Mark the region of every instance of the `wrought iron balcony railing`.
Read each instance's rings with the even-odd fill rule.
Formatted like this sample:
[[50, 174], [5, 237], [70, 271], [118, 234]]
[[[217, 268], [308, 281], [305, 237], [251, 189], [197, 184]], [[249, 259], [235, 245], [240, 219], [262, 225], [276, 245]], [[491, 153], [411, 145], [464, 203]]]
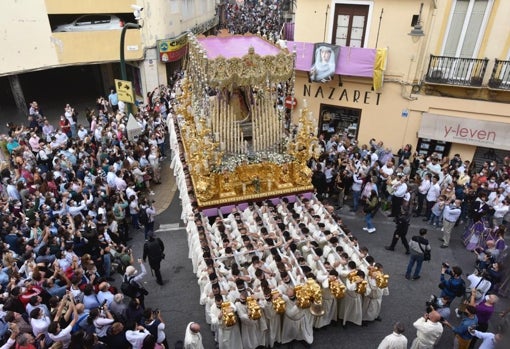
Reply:
[[430, 59], [426, 76], [425, 77], [425, 82], [433, 83], [462, 86], [481, 87], [489, 59], [479, 59], [438, 56], [430, 55]]
[[503, 89], [510, 90], [510, 61], [506, 61], [495, 59], [495, 63], [492, 72], [488, 85], [490, 88]]

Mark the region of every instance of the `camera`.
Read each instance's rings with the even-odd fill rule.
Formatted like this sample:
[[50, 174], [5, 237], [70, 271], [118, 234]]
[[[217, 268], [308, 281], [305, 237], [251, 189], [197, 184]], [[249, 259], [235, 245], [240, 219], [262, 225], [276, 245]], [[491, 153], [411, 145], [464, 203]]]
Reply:
[[159, 308], [158, 310], [157, 308], [153, 310], [153, 313], [156, 317], [158, 315], [160, 311], [159, 312]]
[[444, 262], [442, 262], [442, 267], [446, 269], [449, 269], [450, 267], [450, 265], [448, 263]]

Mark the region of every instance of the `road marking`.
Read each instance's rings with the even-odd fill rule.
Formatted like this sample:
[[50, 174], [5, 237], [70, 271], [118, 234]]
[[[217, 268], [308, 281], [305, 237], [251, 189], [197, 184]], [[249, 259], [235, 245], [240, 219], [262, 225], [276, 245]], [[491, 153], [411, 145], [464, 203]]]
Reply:
[[162, 224], [158, 227], [160, 228], [155, 231], [157, 232], [163, 232], [180, 230], [185, 229], [185, 227], [181, 227], [179, 223], [174, 223], [170, 224]]

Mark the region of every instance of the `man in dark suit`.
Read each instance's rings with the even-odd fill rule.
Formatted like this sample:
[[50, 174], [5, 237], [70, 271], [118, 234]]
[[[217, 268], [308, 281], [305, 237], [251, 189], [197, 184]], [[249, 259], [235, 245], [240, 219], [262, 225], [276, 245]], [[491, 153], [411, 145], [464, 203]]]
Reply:
[[163, 260], [165, 256], [164, 253], [164, 245], [160, 238], [155, 238], [153, 231], [149, 231], [147, 235], [148, 239], [144, 244], [143, 255], [143, 259], [145, 262], [148, 257], [150, 267], [153, 270], [159, 285], [163, 285], [163, 282], [160, 270], [160, 266], [161, 260]]

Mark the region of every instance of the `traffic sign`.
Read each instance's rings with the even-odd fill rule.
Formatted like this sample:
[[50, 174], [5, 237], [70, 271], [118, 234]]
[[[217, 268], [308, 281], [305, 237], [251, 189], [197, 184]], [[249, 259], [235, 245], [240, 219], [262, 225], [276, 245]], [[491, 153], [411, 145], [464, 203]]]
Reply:
[[118, 95], [118, 99], [125, 102], [133, 104], [135, 103], [135, 98], [134, 93], [131, 82], [117, 79], [115, 79], [115, 84], [117, 95]]
[[285, 99], [285, 107], [288, 109], [294, 109], [296, 107], [297, 103], [297, 99], [291, 96], [287, 96]]

